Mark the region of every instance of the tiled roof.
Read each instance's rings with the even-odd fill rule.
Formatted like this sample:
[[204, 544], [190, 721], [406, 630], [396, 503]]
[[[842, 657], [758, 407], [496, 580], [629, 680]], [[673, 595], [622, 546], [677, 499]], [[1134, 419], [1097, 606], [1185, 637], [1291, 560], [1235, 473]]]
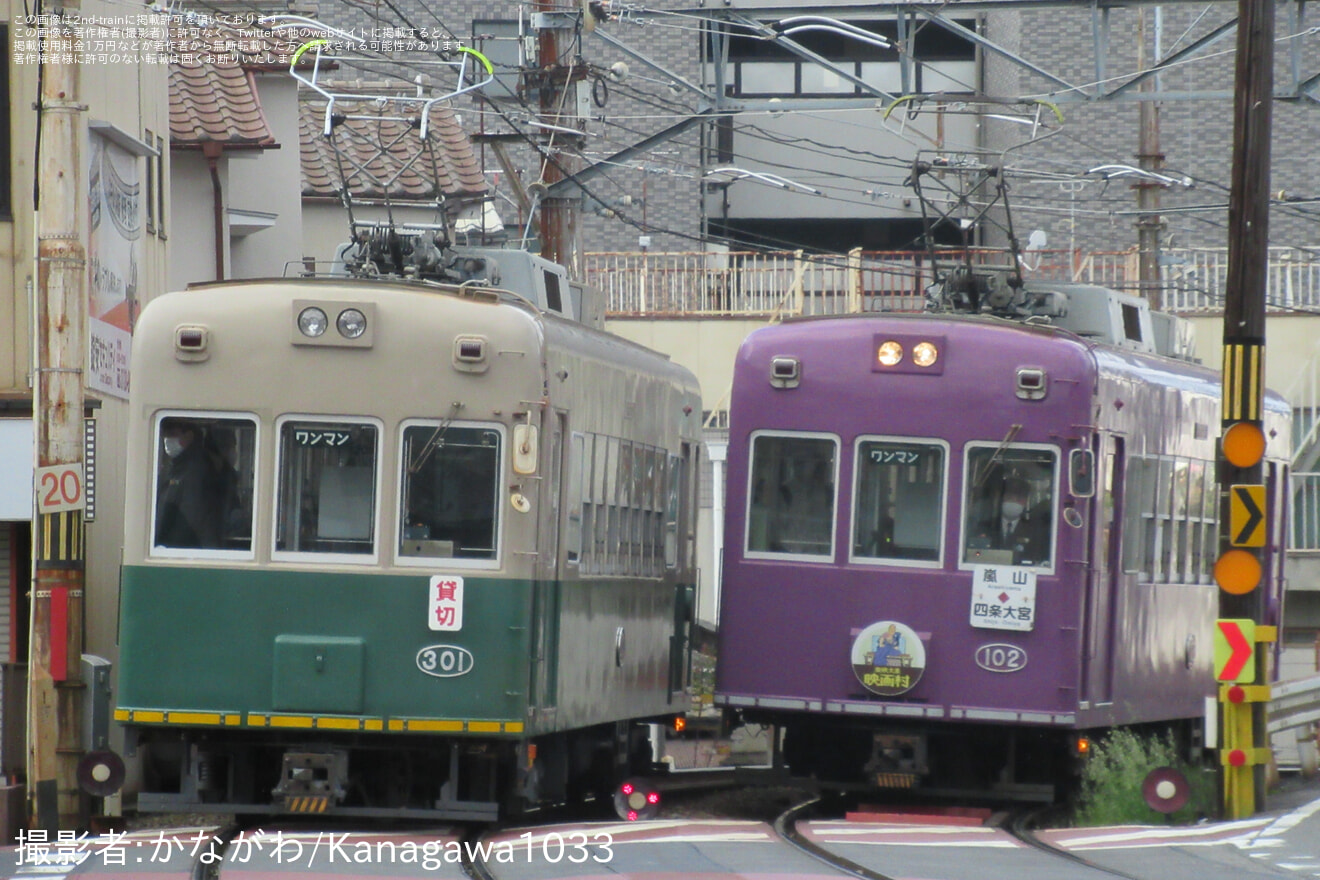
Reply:
[[229, 147], [271, 147], [276, 143], [259, 101], [253, 75], [253, 69], [271, 69], [282, 55], [289, 59], [296, 46], [286, 40], [276, 39], [266, 30], [213, 23], [203, 27], [184, 24], [171, 29], [173, 59], [170, 68], [170, 116], [171, 144], [176, 147], [197, 147], [206, 142], [218, 142]]
[[204, 142], [219, 142], [227, 146], [266, 147], [276, 144], [259, 102], [251, 73], [237, 65], [179, 61], [170, 65], [170, 125], [172, 145], [178, 147], [200, 146]]
[[[326, 100], [306, 94], [300, 102], [301, 155], [303, 196], [337, 197], [342, 185], [340, 166], [352, 196], [365, 199], [383, 198], [430, 201], [440, 197], [483, 196], [488, 190], [471, 142], [452, 108], [438, 104], [431, 107], [426, 143], [420, 138], [420, 129], [393, 119], [348, 118], [333, 126], [330, 139], [324, 135]], [[335, 117], [382, 116], [373, 103], [335, 100]], [[382, 115], [402, 115], [395, 108]], [[336, 146], [343, 156], [336, 157]]]

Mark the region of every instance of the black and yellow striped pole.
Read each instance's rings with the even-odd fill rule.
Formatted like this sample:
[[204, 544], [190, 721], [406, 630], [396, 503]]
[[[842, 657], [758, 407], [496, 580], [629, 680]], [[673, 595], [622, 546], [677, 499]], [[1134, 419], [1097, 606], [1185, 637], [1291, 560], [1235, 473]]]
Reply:
[[[1234, 110], [1234, 143], [1228, 224], [1229, 261], [1226, 282], [1223, 344], [1222, 435], [1218, 472], [1221, 496], [1219, 542], [1220, 552], [1214, 571], [1220, 591], [1218, 636], [1231, 642], [1233, 661], [1217, 667], [1223, 735], [1220, 749], [1225, 813], [1233, 819], [1251, 815], [1264, 798], [1264, 763], [1268, 758], [1265, 718], [1267, 666], [1258, 644], [1273, 638], [1273, 628], [1264, 625], [1265, 608], [1261, 556], [1268, 528], [1263, 459], [1267, 442], [1263, 430], [1265, 311], [1268, 261], [1269, 176], [1273, 89], [1274, 0], [1239, 0]], [[1251, 653], [1254, 669], [1248, 676], [1243, 660]]]

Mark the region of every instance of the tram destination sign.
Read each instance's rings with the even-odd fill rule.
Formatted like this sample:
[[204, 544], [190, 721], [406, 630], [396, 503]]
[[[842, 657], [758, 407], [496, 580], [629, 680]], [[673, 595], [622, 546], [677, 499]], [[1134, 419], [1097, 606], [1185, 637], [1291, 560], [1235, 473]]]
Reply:
[[1034, 629], [1036, 606], [1036, 572], [1015, 566], [977, 565], [973, 567], [973, 580], [970, 613], [970, 625], [979, 628], [1018, 631], [1030, 631]]

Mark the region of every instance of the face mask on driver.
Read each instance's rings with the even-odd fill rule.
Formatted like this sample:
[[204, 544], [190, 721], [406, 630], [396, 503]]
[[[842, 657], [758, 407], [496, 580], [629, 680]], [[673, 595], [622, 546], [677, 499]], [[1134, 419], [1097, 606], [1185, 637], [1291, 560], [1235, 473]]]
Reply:
[[167, 436], [163, 438], [163, 446], [165, 454], [171, 458], [175, 458], [182, 452], [184, 447], [181, 441], [176, 437]]
[[1012, 520], [1021, 517], [1024, 511], [1025, 507], [1023, 503], [1015, 501], [1006, 501], [1001, 502], [1001, 512], [1005, 518]]

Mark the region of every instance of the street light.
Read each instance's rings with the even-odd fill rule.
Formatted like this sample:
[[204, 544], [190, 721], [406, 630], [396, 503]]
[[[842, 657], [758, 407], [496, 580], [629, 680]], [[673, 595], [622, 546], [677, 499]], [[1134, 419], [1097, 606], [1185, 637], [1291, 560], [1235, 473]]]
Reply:
[[789, 190], [796, 190], [816, 195], [822, 195], [822, 191], [772, 173], [756, 172], [729, 166], [709, 170], [703, 174], [703, 178], [708, 178], [716, 176], [725, 177], [732, 181], [742, 179], [753, 179], [766, 184]]
[[776, 32], [774, 37], [767, 36], [766, 39], [773, 39], [779, 36], [787, 36], [806, 31], [824, 31], [850, 37], [888, 51], [897, 47], [892, 41], [844, 21], [823, 16], [805, 15], [791, 17], [780, 20], [772, 26]]
[[1089, 169], [1086, 174], [1100, 174], [1106, 180], [1122, 177], [1132, 176], [1149, 180], [1168, 186], [1178, 185], [1186, 189], [1194, 188], [1194, 182], [1190, 177], [1174, 178], [1159, 174], [1149, 170], [1121, 164], [1108, 164]]

